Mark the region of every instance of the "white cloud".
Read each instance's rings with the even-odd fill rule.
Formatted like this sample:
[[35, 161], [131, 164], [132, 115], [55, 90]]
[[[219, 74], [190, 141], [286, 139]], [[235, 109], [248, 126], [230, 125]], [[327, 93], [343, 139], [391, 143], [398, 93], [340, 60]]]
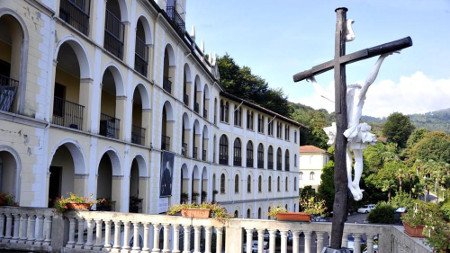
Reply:
[[[446, 79], [440, 79], [434, 80], [428, 77], [423, 73], [419, 71], [409, 76], [401, 77], [398, 83], [391, 80], [384, 80], [373, 83], [368, 91], [366, 101], [363, 110], [363, 114], [378, 117], [385, 117], [394, 112], [400, 112], [404, 114], [424, 113], [446, 108], [450, 108], [450, 78]], [[334, 111], [334, 104], [322, 98], [317, 88], [314, 94], [299, 101], [301, 103], [312, 107], [316, 109], [323, 108], [328, 110], [329, 112]], [[334, 98], [334, 88], [332, 82], [324, 88], [326, 94], [331, 94], [326, 97]]]

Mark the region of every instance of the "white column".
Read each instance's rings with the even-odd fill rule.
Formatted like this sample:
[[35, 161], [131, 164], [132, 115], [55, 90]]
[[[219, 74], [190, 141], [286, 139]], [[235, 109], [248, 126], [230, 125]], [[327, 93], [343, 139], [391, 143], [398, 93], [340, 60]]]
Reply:
[[361, 234], [354, 234], [354, 252], [357, 253], [361, 253]]
[[190, 227], [189, 225], [185, 225], [184, 227], [183, 225], [184, 239], [184, 243], [183, 241], [184, 247], [183, 253], [190, 253], [190, 236], [191, 230], [190, 232]]
[[287, 251], [287, 231], [280, 231], [281, 239], [281, 253], [286, 253]]
[[149, 237], [149, 230], [150, 224], [148, 223], [144, 223], [144, 231], [143, 246], [141, 252], [149, 252], [149, 250], [150, 250], [148, 245]]
[[33, 215], [29, 215], [28, 218], [27, 229], [27, 233], [26, 238], [27, 236], [27, 244], [31, 244], [30, 245], [34, 244], [35, 238], [35, 221], [36, 223], [35, 216]]
[[4, 239], [3, 241], [10, 239], [12, 236], [12, 228], [13, 230], [12, 219], [13, 221], [11, 213], [7, 213], [6, 216], [6, 227]]
[[163, 225], [164, 227], [163, 248], [162, 252], [165, 253], [170, 253], [169, 240], [170, 225], [169, 224], [165, 224]]
[[51, 235], [52, 219], [51, 214], [45, 214], [44, 217], [44, 241], [43, 245], [49, 246], [51, 243]]
[[77, 242], [75, 246], [76, 249], [82, 249], [84, 242], [83, 238], [84, 234], [84, 222], [85, 222], [83, 218], [79, 218], [78, 220], [77, 218], [78, 225]]
[[1, 214], [0, 212], [0, 239], [3, 239], [4, 237], [4, 231], [5, 217], [2, 212]]
[[317, 253], [321, 253], [323, 249], [324, 245], [324, 232], [316, 232], [317, 244]]
[[129, 244], [130, 226], [130, 222], [128, 221], [124, 221], [124, 230], [123, 235], [124, 233], [123, 239], [123, 243], [121, 252], [129, 252], [130, 247]]
[[373, 239], [373, 235], [369, 235], [368, 233], [367, 238], [367, 252], [369, 253], [373, 253], [373, 245], [374, 241]]
[[211, 253], [211, 238], [212, 240], [211, 235], [212, 227], [208, 226], [206, 227], [205, 228], [205, 252], [203, 253]]
[[139, 252], [140, 248], [139, 243], [139, 222], [134, 222], [133, 225], [133, 243], [132, 252]]
[[114, 221], [114, 238], [113, 247], [113, 251], [117, 251], [117, 253], [120, 249], [120, 235], [121, 221]]
[[37, 214], [36, 219], [35, 225], [35, 229], [36, 239], [34, 244], [39, 246], [42, 245], [44, 239], [43, 234], [43, 215], [41, 214]]
[[105, 239], [104, 243], [103, 248], [107, 250], [111, 249], [111, 225], [112, 221], [110, 220], [106, 220], [105, 223]]
[[[96, 221], [95, 219], [96, 226], [95, 243], [93, 249], [96, 250], [101, 250], [102, 246], [103, 246], [102, 241], [102, 227], [103, 221], [101, 219], [97, 219]], [[105, 229], [106, 231], [106, 226]]]
[[179, 226], [178, 224], [174, 224], [173, 227], [173, 246], [172, 253], [178, 253], [180, 252], [179, 247]]
[[293, 245], [292, 247], [293, 251], [291, 252], [295, 253], [299, 253], [299, 233], [301, 232], [297, 231], [292, 231], [293, 239]]
[[11, 240], [9, 241], [12, 243], [17, 243], [19, 238], [20, 220], [20, 215], [17, 213], [13, 213], [14, 218], [14, 222], [13, 235]]
[[93, 233], [94, 221], [91, 219], [90, 218], [87, 222], [87, 239], [86, 243], [84, 247], [84, 249], [92, 249], [93, 243]]
[[342, 239], [342, 247], [347, 247], [348, 243], [348, 233], [344, 233]]
[[159, 245], [159, 241], [160, 235], [159, 237], [160, 224], [155, 224], [153, 225], [154, 229], [154, 233], [153, 240], [154, 238], [153, 245], [152, 253], [158, 253], [160, 252]]
[[222, 237], [223, 235], [223, 229], [221, 226], [220, 228], [216, 228], [216, 236], [217, 234], [216, 239], [217, 239], [216, 244], [216, 253], [222, 253], [223, 241]]
[[23, 213], [20, 216], [19, 234], [19, 241], [23, 243], [25, 243], [27, 238], [26, 236], [28, 235], [26, 234], [27, 228], [27, 214]]
[[276, 238], [275, 237], [275, 232], [277, 231], [273, 230], [269, 230], [269, 252], [271, 253], [275, 253], [275, 242]]
[[258, 232], [258, 252], [263, 252], [264, 248], [264, 234], [265, 230], [261, 229], [259, 229]]
[[200, 253], [200, 238], [201, 226], [194, 226], [194, 253]]
[[252, 239], [253, 229], [246, 229], [246, 252], [252, 252]]
[[303, 234], [304, 232], [305, 240], [305, 251], [303, 252], [307, 253], [311, 253], [311, 236], [312, 232], [310, 231], [304, 231]]
[[66, 245], [67, 248], [73, 248], [75, 244], [75, 218], [71, 218], [73, 217], [69, 218], [69, 237], [68, 241]]

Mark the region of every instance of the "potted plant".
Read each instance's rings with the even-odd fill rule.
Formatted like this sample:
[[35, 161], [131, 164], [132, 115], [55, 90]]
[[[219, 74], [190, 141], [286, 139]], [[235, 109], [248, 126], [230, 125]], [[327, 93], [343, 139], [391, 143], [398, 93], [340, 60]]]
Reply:
[[79, 196], [73, 193], [69, 193], [69, 197], [66, 198], [62, 197], [56, 200], [55, 204], [55, 208], [60, 212], [63, 212], [67, 210], [89, 210], [93, 204], [97, 203], [91, 198], [90, 198], [82, 196]]
[[413, 206], [413, 208], [409, 208], [410, 211], [401, 216], [405, 230], [405, 233], [412, 237], [417, 237], [424, 238], [423, 231], [428, 219], [431, 218], [432, 212], [433, 207], [431, 203], [427, 203], [423, 201], [417, 200]]
[[96, 211], [112, 211], [115, 203], [115, 201], [112, 201], [108, 198], [98, 198], [96, 202]]
[[183, 192], [180, 194], [181, 202], [183, 203], [187, 202], [189, 197], [188, 198], [188, 194]]
[[195, 203], [187, 204], [179, 204], [171, 206], [167, 214], [172, 216], [180, 212], [183, 217], [192, 218], [210, 218], [208, 217], [214, 218], [222, 222], [231, 217], [231, 215], [227, 213], [226, 209], [220, 205], [216, 203], [209, 203], [205, 202], [200, 204]]
[[18, 205], [14, 202], [14, 196], [8, 193], [0, 193], [0, 206], [14, 206]]
[[280, 206], [275, 206], [277, 207], [271, 207], [269, 212], [268, 215], [273, 218], [276, 218], [276, 220], [281, 221], [295, 221], [310, 222], [311, 220], [311, 215], [305, 212], [289, 212], [284, 208]]
[[308, 197], [310, 198], [301, 199], [300, 202], [303, 212], [313, 216], [322, 216], [325, 212], [327, 208], [324, 200], [318, 200], [314, 197]]

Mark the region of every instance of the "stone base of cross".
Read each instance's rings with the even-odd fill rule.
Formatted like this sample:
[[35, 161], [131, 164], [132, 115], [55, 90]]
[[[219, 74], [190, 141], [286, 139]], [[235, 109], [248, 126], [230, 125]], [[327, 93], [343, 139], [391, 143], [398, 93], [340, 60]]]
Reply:
[[344, 226], [347, 216], [348, 180], [347, 182], [346, 163], [347, 140], [343, 133], [348, 127], [346, 95], [347, 91], [345, 66], [351, 63], [376, 56], [388, 54], [412, 46], [412, 41], [410, 37], [405, 38], [362, 50], [346, 55], [346, 41], [348, 40], [349, 30], [347, 27], [348, 21], [346, 17], [347, 9], [342, 7], [335, 10], [337, 17], [335, 39], [335, 55], [334, 59], [314, 67], [308, 70], [298, 73], [293, 76], [294, 82], [297, 82], [308, 79], [334, 68], [335, 92], [336, 133], [335, 140], [335, 166], [334, 175], [335, 195], [333, 207], [333, 215], [330, 248], [325, 250], [325, 253], [336, 252], [332, 250], [343, 250], [337, 252], [346, 252], [345, 249], [341, 248]]

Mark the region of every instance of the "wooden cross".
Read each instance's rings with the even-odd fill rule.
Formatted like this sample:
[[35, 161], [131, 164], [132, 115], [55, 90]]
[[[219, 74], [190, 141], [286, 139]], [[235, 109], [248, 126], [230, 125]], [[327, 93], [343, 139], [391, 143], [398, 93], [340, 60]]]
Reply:
[[294, 82], [298, 82], [330, 70], [334, 68], [335, 92], [335, 101], [336, 123], [337, 127], [335, 145], [335, 166], [334, 175], [335, 195], [333, 209], [333, 213], [331, 237], [330, 247], [333, 249], [340, 249], [343, 235], [344, 225], [347, 218], [347, 194], [348, 196], [346, 169], [346, 152], [347, 140], [342, 133], [347, 129], [346, 84], [346, 76], [345, 65], [351, 63], [383, 54], [397, 51], [412, 46], [412, 41], [410, 37], [405, 38], [362, 50], [346, 55], [345, 51], [347, 27], [346, 26], [346, 16], [347, 8], [342, 7], [335, 10], [337, 17], [335, 39], [335, 55], [334, 59], [319, 65], [315, 66], [308, 70], [298, 73], [293, 76]]

